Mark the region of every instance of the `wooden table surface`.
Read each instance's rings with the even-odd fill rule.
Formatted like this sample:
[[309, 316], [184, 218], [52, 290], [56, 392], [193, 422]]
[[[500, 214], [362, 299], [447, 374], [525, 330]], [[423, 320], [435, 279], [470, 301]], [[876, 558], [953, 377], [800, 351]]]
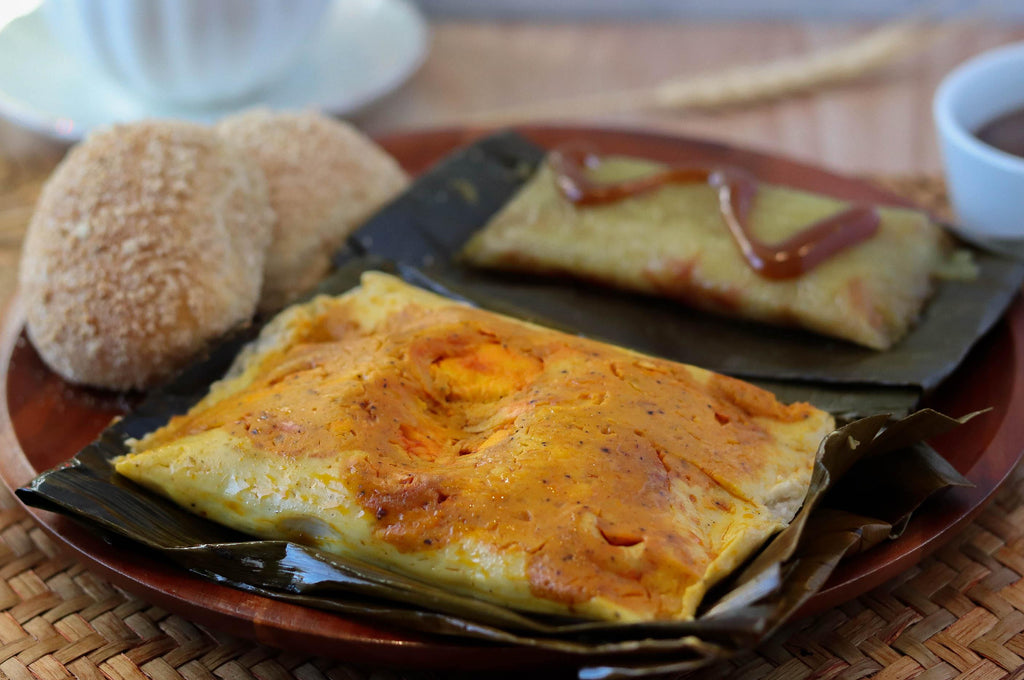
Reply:
[[[434, 27], [432, 53], [421, 71], [406, 86], [357, 121], [374, 134], [394, 129], [443, 125], [471, 112], [496, 110], [504, 106], [652, 85], [672, 77], [718, 72], [729, 68], [815, 52], [847, 43], [866, 33], [873, 25], [768, 23], [634, 24], [614, 23], [579, 25], [448, 23]], [[978, 22], [950, 25], [947, 32], [920, 51], [863, 80], [784, 99], [712, 112], [637, 112], [596, 118], [609, 124], [637, 126], [714, 139], [794, 157], [848, 173], [937, 173], [941, 167], [931, 115], [931, 99], [940, 79], [961, 61], [990, 48], [1024, 39], [1024, 24], [998, 25]]]

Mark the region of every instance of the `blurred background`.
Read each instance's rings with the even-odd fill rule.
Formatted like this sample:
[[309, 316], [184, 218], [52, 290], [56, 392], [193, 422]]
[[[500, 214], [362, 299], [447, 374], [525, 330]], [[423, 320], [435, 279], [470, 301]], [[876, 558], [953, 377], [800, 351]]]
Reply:
[[[853, 173], [935, 173], [941, 168], [930, 115], [931, 96], [942, 77], [962, 61], [989, 48], [1024, 40], [1024, 2], [955, 0], [924, 2], [917, 0], [615, 0], [331, 0], [293, 69], [254, 96], [212, 106], [185, 107], [148, 99], [101, 73], [55, 37], [36, 0], [4, 0], [0, 6], [0, 146], [7, 157], [56, 156], [94, 125], [148, 116], [183, 117], [211, 121], [230, 111], [255, 105], [277, 108], [319, 108], [350, 119], [375, 136], [410, 129], [474, 125], [487, 127], [543, 121], [644, 127], [718, 140], [790, 156]], [[322, 0], [296, 0], [291, 7]], [[81, 0], [86, 7], [105, 0]]]
[[542, 0], [492, 0], [484, 3], [471, 0], [422, 0], [421, 5], [430, 15], [440, 17], [471, 17], [483, 19], [497, 18], [530, 20], [538, 18], [568, 20], [603, 18], [754, 19], [772, 20], [817, 19], [841, 20], [889, 18], [919, 11], [934, 12], [948, 16], [972, 12], [985, 12], [1004, 17], [1024, 18], [1024, 4], [1013, 0], [995, 0], [991, 2], [979, 2], [975, 0], [950, 0], [942, 2], [924, 2], [917, 0], [635, 0], [563, 0], [559, 3]]

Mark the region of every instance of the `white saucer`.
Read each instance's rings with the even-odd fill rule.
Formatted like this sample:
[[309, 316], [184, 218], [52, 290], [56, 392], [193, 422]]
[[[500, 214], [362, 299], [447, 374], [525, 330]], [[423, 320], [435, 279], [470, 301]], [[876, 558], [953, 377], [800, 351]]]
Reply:
[[41, 11], [37, 10], [6, 25], [0, 34], [0, 114], [16, 123], [56, 139], [74, 142], [96, 126], [150, 117], [175, 118], [208, 123], [242, 107], [263, 106], [275, 109], [318, 109], [341, 115], [355, 112], [398, 87], [418, 69], [427, 54], [428, 34], [425, 20], [410, 0], [336, 0], [330, 7], [322, 25], [295, 66], [281, 81], [244, 100], [198, 108], [188, 107], [141, 98], [86, 64], [78, 63], [53, 41]]

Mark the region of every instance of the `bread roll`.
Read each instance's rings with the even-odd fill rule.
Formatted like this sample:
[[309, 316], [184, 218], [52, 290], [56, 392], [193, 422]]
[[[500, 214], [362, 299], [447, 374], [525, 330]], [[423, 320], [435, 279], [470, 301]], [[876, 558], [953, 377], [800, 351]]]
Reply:
[[312, 112], [273, 113], [266, 110], [251, 110], [222, 120], [216, 129], [229, 141], [245, 148], [262, 168], [267, 178], [271, 202], [278, 219], [266, 261], [263, 292], [259, 307], [262, 312], [276, 311], [314, 286], [330, 269], [330, 256], [365, 219], [406, 187], [408, 179], [395, 160], [373, 142], [350, 125]]
[[47, 365], [71, 382], [119, 390], [149, 387], [188, 363], [209, 341], [251, 317], [259, 297], [264, 257], [274, 221], [263, 176], [242, 153], [207, 128], [183, 122], [151, 121], [112, 127], [92, 135], [69, 153], [45, 185], [27, 232], [20, 269], [21, 292], [27, 307], [27, 333]]

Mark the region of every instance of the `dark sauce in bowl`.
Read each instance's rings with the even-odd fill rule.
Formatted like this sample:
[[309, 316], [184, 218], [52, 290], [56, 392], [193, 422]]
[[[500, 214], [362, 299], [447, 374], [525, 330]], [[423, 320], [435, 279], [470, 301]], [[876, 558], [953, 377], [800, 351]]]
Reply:
[[1024, 158], [1024, 108], [1020, 108], [1001, 115], [982, 126], [975, 134], [977, 138], [989, 145], [1007, 153]]

